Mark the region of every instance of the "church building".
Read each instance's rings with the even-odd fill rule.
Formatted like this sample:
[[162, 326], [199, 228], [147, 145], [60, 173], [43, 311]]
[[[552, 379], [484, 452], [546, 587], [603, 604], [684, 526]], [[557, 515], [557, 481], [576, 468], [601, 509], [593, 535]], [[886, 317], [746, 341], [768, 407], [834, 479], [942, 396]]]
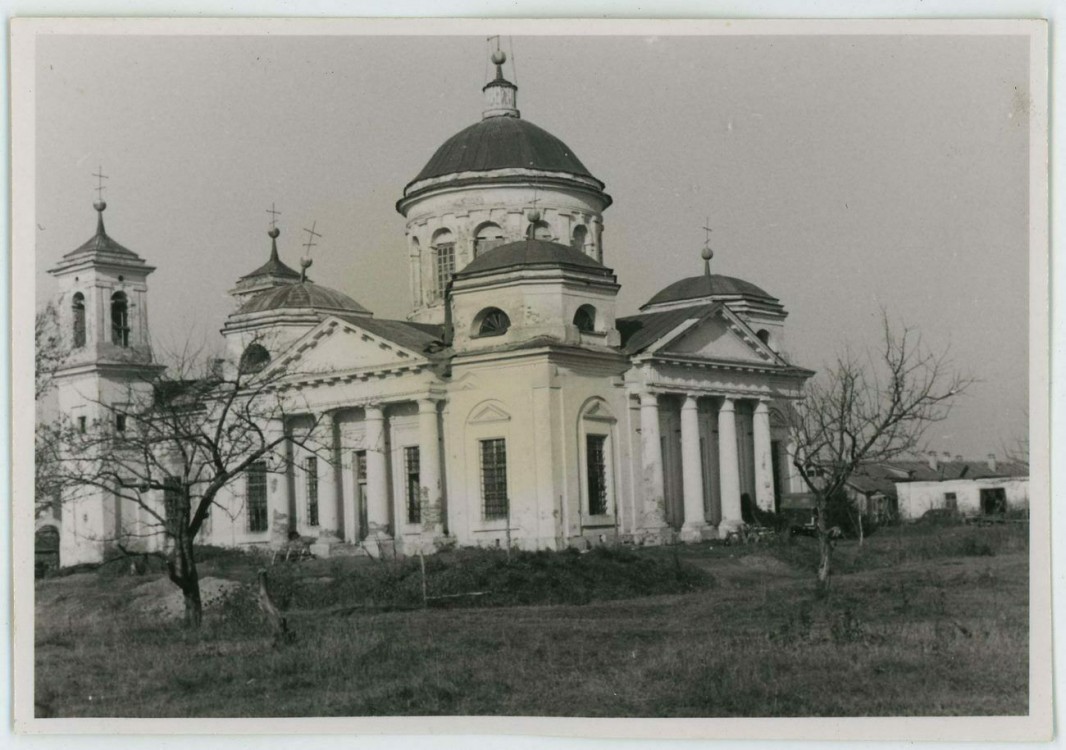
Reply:
[[[451, 545], [551, 549], [616, 542], [655, 544], [723, 537], [751, 519], [754, 507], [773, 512], [782, 494], [802, 490], [791, 464], [783, 414], [812, 373], [785, 360], [786, 311], [779, 300], [753, 283], [711, 272], [712, 253], [705, 247], [701, 272], [668, 285], [630, 315], [615, 309], [620, 281], [610, 266], [611, 248], [604, 243], [604, 220], [612, 200], [599, 180], [560, 139], [520, 116], [516, 86], [504, 77], [505, 53], [496, 50], [481, 119], [446, 140], [402, 191], [395, 207], [404, 220], [411, 306], [405, 320], [383, 319], [346, 294], [322, 285], [283, 262], [284, 241], [278, 228], [270, 229], [267, 261], [232, 283], [233, 312], [220, 325], [228, 361], [283, 370], [304, 411], [262, 428], [296, 436], [313, 423], [327, 454], [293, 444], [283, 474], [254, 465], [226, 486], [199, 542], [224, 546], [281, 546], [296, 535], [310, 540], [316, 555], [430, 552]], [[95, 419], [94, 408], [163, 370], [149, 347], [149, 264], [106, 234], [101, 200], [96, 234], [50, 270], [59, 284], [59, 309], [73, 352], [57, 376], [59, 409], [75, 421]], [[64, 513], [60, 523], [62, 565], [101, 559], [106, 541], [120, 535], [136, 517], [101, 492]], [[344, 285], [358, 297], [363, 278]]]

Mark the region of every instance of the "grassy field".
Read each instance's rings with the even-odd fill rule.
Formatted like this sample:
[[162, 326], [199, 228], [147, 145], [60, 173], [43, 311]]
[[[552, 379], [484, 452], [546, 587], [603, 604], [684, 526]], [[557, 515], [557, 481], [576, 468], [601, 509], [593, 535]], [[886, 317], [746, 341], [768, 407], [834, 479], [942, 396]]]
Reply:
[[[418, 560], [380, 563], [357, 560], [303, 562], [271, 568], [272, 592], [288, 610], [298, 639], [275, 649], [249, 595], [239, 592], [207, 618], [200, 634], [133, 613], [129, 603], [147, 578], [103, 571], [46, 579], [37, 585], [35, 697], [39, 716], [195, 717], [478, 714], [588, 716], [829, 716], [1026, 714], [1028, 683], [1028, 549], [1025, 526], [886, 528], [868, 539], [861, 550], [853, 540], [839, 543], [831, 596], [825, 601], [813, 597], [814, 540], [799, 538], [764, 546], [726, 547], [716, 544], [553, 555], [460, 552], [426, 561], [430, 594], [490, 589], [488, 596], [442, 599], [451, 606], [422, 608]], [[203, 574], [250, 582], [261, 559], [223, 553], [205, 562]]]

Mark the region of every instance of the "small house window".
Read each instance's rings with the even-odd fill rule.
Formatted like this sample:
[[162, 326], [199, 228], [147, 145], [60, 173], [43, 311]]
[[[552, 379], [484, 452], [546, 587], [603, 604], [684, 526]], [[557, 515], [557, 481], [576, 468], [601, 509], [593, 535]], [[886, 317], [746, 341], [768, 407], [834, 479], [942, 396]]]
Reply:
[[497, 308], [488, 308], [477, 315], [480, 321], [477, 330], [477, 336], [482, 337], [501, 336], [507, 332], [510, 326], [510, 321], [508, 316], [501, 310]]
[[507, 486], [507, 475], [506, 443], [504, 438], [480, 439], [480, 472], [483, 515], [486, 520], [501, 519], [507, 518], [509, 514]]
[[482, 254], [504, 243], [504, 237], [502, 228], [493, 223], [488, 223], [479, 228], [475, 236], [474, 243], [474, 258], [478, 257]]
[[407, 522], [411, 524], [421, 523], [420, 461], [420, 455], [418, 446], [404, 447], [404, 466], [406, 485], [407, 517]]
[[115, 292], [111, 298], [111, 315], [112, 343], [122, 347], [129, 347], [129, 335], [128, 300], [125, 292]]
[[584, 333], [590, 333], [595, 331], [596, 315], [595, 308], [590, 305], [582, 305], [576, 312], [573, 321], [578, 330]]
[[586, 438], [586, 459], [588, 502], [588, 515], [603, 515], [607, 513], [608, 499], [606, 450], [607, 436], [590, 434]]
[[115, 424], [117, 432], [124, 433], [126, 429], [127, 423], [127, 419], [125, 414], [119, 413], [116, 416], [116, 420]]
[[85, 434], [87, 430], [87, 416], [77, 416], [77, 425], [79, 434]]
[[953, 511], [958, 509], [957, 498], [956, 493], [952, 492], [948, 492], [944, 494], [945, 508]]
[[86, 344], [86, 319], [85, 300], [84, 295], [80, 292], [74, 293], [72, 306], [73, 314], [73, 346], [78, 349]]
[[249, 532], [262, 532], [268, 529], [267, 481], [266, 474], [266, 464], [262, 461], [258, 461], [251, 464], [248, 469], [246, 479], [247, 503], [247, 523]]
[[307, 522], [309, 526], [319, 526], [318, 483], [318, 464], [317, 457], [308, 457], [305, 462], [306, 482], [306, 506]]

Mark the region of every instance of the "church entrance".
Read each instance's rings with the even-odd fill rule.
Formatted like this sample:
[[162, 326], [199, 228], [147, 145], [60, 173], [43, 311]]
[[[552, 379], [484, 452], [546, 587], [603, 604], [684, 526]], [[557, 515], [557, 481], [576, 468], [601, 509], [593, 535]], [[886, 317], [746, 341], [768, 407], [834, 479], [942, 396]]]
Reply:
[[367, 537], [368, 533], [367, 498], [367, 475], [366, 450], [354, 451], [352, 465], [354, 476], [353, 484], [355, 489], [354, 497], [356, 525], [356, 540], [361, 541]]

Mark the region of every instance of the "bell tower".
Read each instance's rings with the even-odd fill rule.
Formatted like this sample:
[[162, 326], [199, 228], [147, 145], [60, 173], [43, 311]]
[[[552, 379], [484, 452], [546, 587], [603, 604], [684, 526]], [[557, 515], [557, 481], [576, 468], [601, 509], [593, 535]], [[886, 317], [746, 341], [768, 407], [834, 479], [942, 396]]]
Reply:
[[[103, 214], [108, 205], [101, 199], [93, 204], [98, 215], [95, 235], [65, 256], [49, 272], [58, 282], [57, 311], [66, 357], [55, 375], [57, 408], [62, 423], [79, 432], [102, 430], [120, 432], [126, 428], [124, 406], [140, 402], [163, 367], [153, 361], [148, 324], [147, 277], [155, 268], [110, 237], [105, 230]], [[122, 536], [125, 526], [119, 500], [102, 489], [82, 487], [64, 491], [60, 549], [61, 565], [102, 561], [106, 546]]]

